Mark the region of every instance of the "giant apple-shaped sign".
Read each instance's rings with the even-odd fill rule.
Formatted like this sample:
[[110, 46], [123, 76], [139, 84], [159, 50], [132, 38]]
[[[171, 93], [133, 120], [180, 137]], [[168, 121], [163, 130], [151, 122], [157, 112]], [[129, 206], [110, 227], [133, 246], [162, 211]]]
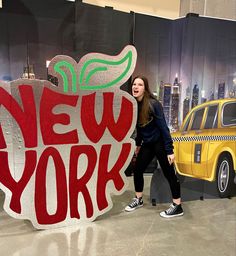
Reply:
[[120, 89], [121, 85], [129, 79], [133, 72], [136, 62], [137, 54], [134, 46], [126, 46], [118, 56], [112, 56], [96, 53], [86, 54], [78, 63], [73, 59], [67, 56], [57, 56], [50, 62], [49, 73], [58, 78], [59, 85], [55, 86], [48, 81], [27, 79], [21, 79], [8, 83], [0, 81], [0, 187], [5, 193], [4, 210], [13, 217], [30, 220], [37, 229], [46, 229], [76, 224], [88, 221], [93, 221], [96, 217], [105, 213], [112, 208], [111, 193], [120, 194], [124, 191], [126, 183], [124, 172], [132, 157], [135, 147], [134, 142], [130, 137], [135, 127], [137, 110], [136, 102], [131, 95]]

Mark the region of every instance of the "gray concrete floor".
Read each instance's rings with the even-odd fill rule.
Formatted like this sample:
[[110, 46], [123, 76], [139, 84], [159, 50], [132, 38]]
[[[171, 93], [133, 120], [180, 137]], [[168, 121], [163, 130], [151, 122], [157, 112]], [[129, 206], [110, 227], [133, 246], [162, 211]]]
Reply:
[[236, 197], [229, 199], [207, 199], [203, 201], [198, 200], [183, 202], [183, 206], [185, 211], [185, 216], [172, 219], [162, 219], [158, 213], [168, 207], [168, 204], [160, 204], [156, 206], [152, 206], [149, 201], [150, 183], [151, 176], [145, 176], [145, 183], [144, 200], [145, 206], [131, 213], [127, 213], [123, 210], [126, 205], [133, 196], [133, 190], [132, 177], [128, 178], [130, 183], [129, 188], [120, 196], [113, 196], [114, 207], [111, 211], [101, 216], [94, 222], [81, 226], [76, 226], [51, 230], [40, 231], [36, 231], [29, 221], [13, 219], [2, 210], [3, 196], [0, 200], [0, 256], [99, 256], [183, 256], [236, 256]]

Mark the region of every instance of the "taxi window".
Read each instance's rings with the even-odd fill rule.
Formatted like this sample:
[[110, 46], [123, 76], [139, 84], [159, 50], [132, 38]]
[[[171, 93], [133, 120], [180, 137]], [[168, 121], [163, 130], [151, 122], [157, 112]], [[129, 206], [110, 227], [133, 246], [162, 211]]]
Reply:
[[185, 123], [182, 131], [187, 131], [187, 130], [189, 126], [189, 125], [192, 115], [190, 115], [188, 119], [187, 119]]
[[206, 120], [204, 127], [204, 129], [209, 129], [218, 127], [217, 126], [217, 120], [218, 114], [217, 116], [218, 105], [211, 105], [213, 106], [209, 106], [208, 108]]
[[224, 105], [223, 110], [223, 116], [222, 121], [223, 125], [228, 126], [232, 125], [236, 125], [236, 102], [231, 102], [233, 103], [228, 103]]
[[202, 121], [204, 113], [204, 109], [205, 110], [203, 107], [202, 109], [200, 109], [195, 112], [191, 128], [191, 130], [199, 130], [201, 126]]

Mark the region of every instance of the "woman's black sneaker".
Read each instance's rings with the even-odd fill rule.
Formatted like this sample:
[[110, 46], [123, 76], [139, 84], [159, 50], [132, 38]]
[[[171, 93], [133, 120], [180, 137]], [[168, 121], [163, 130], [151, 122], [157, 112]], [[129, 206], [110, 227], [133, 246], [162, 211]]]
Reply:
[[178, 205], [174, 203], [172, 203], [168, 209], [164, 211], [163, 210], [160, 214], [161, 217], [166, 218], [170, 218], [174, 217], [181, 216], [185, 213], [184, 212], [181, 205], [182, 204]]
[[129, 212], [134, 210], [143, 206], [143, 202], [142, 197], [140, 198], [136, 198], [137, 197], [133, 198], [133, 199], [130, 204], [125, 207], [125, 211], [128, 211]]

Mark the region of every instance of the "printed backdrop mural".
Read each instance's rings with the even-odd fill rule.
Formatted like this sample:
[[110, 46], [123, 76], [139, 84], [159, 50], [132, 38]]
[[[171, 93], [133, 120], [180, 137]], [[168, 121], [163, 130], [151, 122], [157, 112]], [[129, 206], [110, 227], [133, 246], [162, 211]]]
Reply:
[[0, 187], [5, 193], [4, 210], [13, 217], [30, 220], [36, 228], [44, 229], [69, 225], [93, 220], [98, 216], [110, 210], [112, 206], [111, 193], [120, 195], [124, 190], [126, 182], [124, 172], [132, 157], [134, 149], [134, 141], [130, 138], [136, 124], [136, 102], [130, 94], [121, 90], [120, 86], [128, 80], [134, 70], [137, 56], [134, 46], [126, 46], [118, 56], [112, 56], [96, 53], [86, 54], [78, 63], [70, 57], [61, 55], [52, 59], [49, 66], [49, 73], [58, 79], [58, 87], [48, 81], [32, 79], [21, 79], [10, 82], [0, 82], [0, 89], [0, 162], [1, 166], [0, 179]]

